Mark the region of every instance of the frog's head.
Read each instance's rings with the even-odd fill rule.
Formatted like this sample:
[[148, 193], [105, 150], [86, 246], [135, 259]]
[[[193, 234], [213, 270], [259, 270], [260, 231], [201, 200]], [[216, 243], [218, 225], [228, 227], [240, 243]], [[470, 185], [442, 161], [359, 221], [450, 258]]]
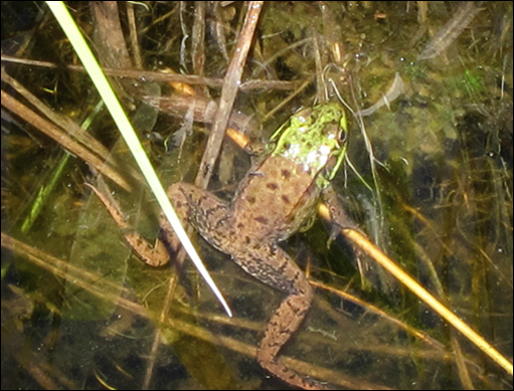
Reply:
[[318, 177], [322, 180], [332, 180], [345, 157], [347, 142], [347, 123], [345, 111], [339, 103], [329, 103], [311, 108], [305, 108], [296, 113], [272, 135], [271, 141], [276, 141], [276, 145], [272, 153], [273, 156], [281, 156], [294, 161], [303, 166], [305, 171], [310, 173], [314, 177]]

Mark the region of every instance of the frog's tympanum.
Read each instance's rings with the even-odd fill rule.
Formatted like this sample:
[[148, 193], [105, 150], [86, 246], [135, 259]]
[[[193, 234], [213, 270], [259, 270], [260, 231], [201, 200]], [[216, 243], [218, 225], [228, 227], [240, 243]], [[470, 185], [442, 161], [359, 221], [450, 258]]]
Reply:
[[[275, 145], [270, 155], [251, 169], [239, 186], [232, 202], [228, 204], [207, 191], [186, 183], [173, 184], [168, 190], [168, 194], [184, 224], [190, 224], [214, 247], [230, 256], [245, 271], [255, 278], [287, 295], [271, 318], [257, 352], [257, 359], [261, 366], [289, 384], [305, 389], [319, 389], [323, 388], [313, 380], [305, 378], [283, 365], [278, 358], [279, 351], [299, 327], [309, 308], [313, 297], [313, 290], [302, 271], [284, 250], [277, 244], [299, 230], [313, 214], [321, 193], [335, 175], [344, 158], [346, 147], [346, 118], [343, 108], [335, 102], [298, 111], [270, 138]], [[160, 242], [153, 248], [132, 233], [126, 239], [132, 244], [143, 244], [144, 250], [136, 249], [147, 263], [158, 267], [168, 261], [170, 255], [164, 254], [164, 246]], [[161, 217], [161, 236], [174, 250], [178, 250], [178, 244], [169, 223]]]

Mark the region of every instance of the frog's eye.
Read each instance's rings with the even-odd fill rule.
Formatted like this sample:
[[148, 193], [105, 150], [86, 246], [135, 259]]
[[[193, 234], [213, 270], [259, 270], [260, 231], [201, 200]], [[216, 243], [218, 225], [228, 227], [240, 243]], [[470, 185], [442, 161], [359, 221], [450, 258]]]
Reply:
[[342, 143], [346, 142], [347, 138], [347, 132], [341, 129], [341, 132], [339, 134], [339, 141]]

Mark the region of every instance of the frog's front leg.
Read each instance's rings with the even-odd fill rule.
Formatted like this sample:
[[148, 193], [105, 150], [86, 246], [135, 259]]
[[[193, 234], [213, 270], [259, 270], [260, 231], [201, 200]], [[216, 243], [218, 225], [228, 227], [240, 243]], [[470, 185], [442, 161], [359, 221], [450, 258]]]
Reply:
[[338, 198], [337, 194], [331, 184], [322, 192], [322, 198], [329, 210], [331, 220], [333, 224], [331, 236], [331, 240], [335, 238], [339, 233], [342, 228], [348, 228], [358, 230], [358, 228], [354, 222], [349, 218], [345, 210], [341, 204]]

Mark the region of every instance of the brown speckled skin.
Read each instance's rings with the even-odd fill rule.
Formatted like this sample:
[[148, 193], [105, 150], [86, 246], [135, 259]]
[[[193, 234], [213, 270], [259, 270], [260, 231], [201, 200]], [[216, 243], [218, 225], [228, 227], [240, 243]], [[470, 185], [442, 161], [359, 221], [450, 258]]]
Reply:
[[319, 197], [320, 189], [314, 182], [314, 178], [300, 166], [289, 160], [279, 156], [270, 156], [263, 163], [247, 176], [246, 180], [242, 183], [234, 201], [233, 219], [236, 227], [250, 224], [251, 226], [242, 230], [243, 234], [247, 232], [256, 240], [267, 240], [274, 241], [286, 239], [298, 230], [305, 221], [308, 216], [312, 214]]
[[[233, 260], [248, 273], [262, 282], [287, 294], [285, 298], [273, 315], [258, 349], [257, 358], [260, 364], [281, 379], [295, 386], [305, 389], [324, 389], [315, 382], [300, 375], [284, 366], [277, 358], [279, 351], [299, 327], [309, 308], [313, 298], [313, 291], [304, 274], [286, 252], [277, 245], [278, 241], [283, 240], [295, 233], [313, 212], [321, 191], [311, 173], [304, 171], [302, 166], [280, 156], [270, 156], [246, 175], [242, 182], [231, 206], [220, 200], [211, 193], [186, 183], [173, 184], [167, 192], [183, 221], [191, 223], [207, 241], [221, 251], [232, 256]], [[166, 240], [175, 249], [176, 241], [167, 222], [162, 221], [163, 229], [166, 233]]]
[[[309, 390], [326, 389], [312, 380], [304, 377], [289, 369], [277, 359], [279, 351], [300, 326], [312, 302], [313, 291], [303, 272], [282, 248], [278, 247], [278, 242], [287, 238], [297, 231], [305, 221], [314, 211], [321, 189], [312, 173], [304, 171], [302, 166], [280, 156], [270, 156], [248, 173], [240, 185], [230, 206], [209, 192], [187, 183], [176, 183], [168, 189], [168, 194], [177, 212], [185, 225], [190, 224], [212, 245], [221, 251], [230, 255], [235, 262], [251, 275], [266, 284], [287, 294], [271, 318], [257, 352], [257, 359], [261, 366], [291, 385]], [[161, 266], [170, 260], [165, 244], [158, 240], [153, 247], [135, 232], [127, 232], [124, 237], [145, 262], [153, 266]], [[130, 228], [116, 205], [94, 187], [90, 186], [100, 198], [120, 227], [126, 230]], [[165, 217], [160, 217], [161, 228], [160, 237], [176, 253], [179, 249], [179, 242]]]
[[[171, 186], [167, 192], [179, 215], [188, 223], [192, 224], [207, 241], [221, 251], [231, 255], [237, 263], [251, 275], [274, 288], [287, 292], [295, 291], [294, 277], [295, 273], [287, 274], [277, 255], [281, 250], [277, 245], [278, 241], [283, 240], [295, 233], [312, 213], [319, 197], [320, 189], [315, 185], [313, 177], [299, 166], [288, 160], [278, 156], [266, 158], [258, 167], [248, 173], [236, 193], [232, 205], [225, 203], [208, 191], [202, 190], [191, 184], [179, 183]], [[175, 237], [170, 231], [169, 239], [175, 248]], [[287, 257], [287, 261], [293, 264], [297, 268], [295, 263]], [[166, 228], [167, 224], [163, 219], [162, 224]]]
[[[313, 213], [321, 192], [328, 186], [328, 181], [335, 175], [345, 156], [347, 135], [346, 115], [343, 107], [337, 102], [328, 102], [322, 105], [304, 108], [298, 111], [272, 135], [273, 150], [271, 154], [249, 172], [241, 183], [231, 203], [223, 202], [211, 193], [186, 183], [173, 184], [168, 190], [168, 195], [185, 226], [190, 224], [212, 245], [221, 251], [230, 255], [237, 264], [255, 278], [287, 295], [271, 318], [257, 352], [257, 358], [260, 364], [281, 379], [294, 386], [306, 389], [326, 389], [317, 383], [300, 375], [284, 366], [277, 357], [281, 349], [299, 327], [310, 307], [313, 297], [313, 291], [304, 274], [278, 243], [295, 233]], [[178, 253], [179, 243], [166, 219], [162, 215], [160, 237], [165, 243], [158, 241], [153, 247], [133, 233], [125, 235], [126, 239], [147, 263], [154, 266], [161, 266], [169, 260], [168, 249]], [[109, 204], [108, 198], [98, 194], [114, 218], [122, 228], [129, 228], [118, 207]], [[345, 214], [339, 214], [343, 222]], [[331, 197], [337, 201], [337, 194]]]

